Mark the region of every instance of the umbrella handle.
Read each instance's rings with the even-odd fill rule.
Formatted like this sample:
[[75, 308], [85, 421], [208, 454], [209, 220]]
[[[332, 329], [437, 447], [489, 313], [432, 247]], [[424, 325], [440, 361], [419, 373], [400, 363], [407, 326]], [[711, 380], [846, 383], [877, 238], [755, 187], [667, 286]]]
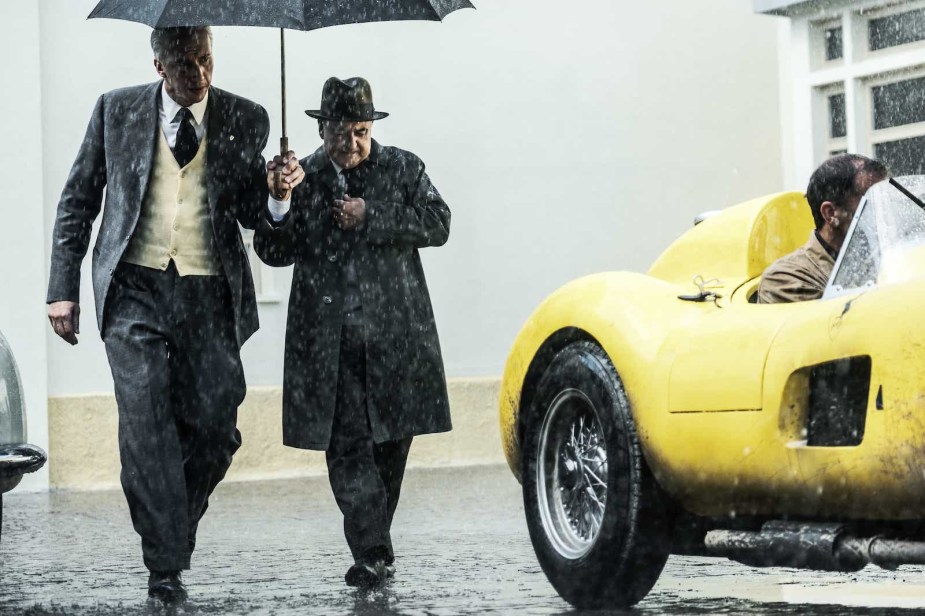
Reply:
[[[281, 172], [277, 170], [274, 173], [274, 191], [277, 195], [282, 192], [281, 181]], [[280, 155], [284, 157], [289, 150], [288, 141], [288, 137], [281, 137], [280, 142]]]
[[[283, 192], [282, 181], [282, 172], [278, 171], [273, 171], [273, 190], [277, 195]], [[289, 150], [289, 137], [280, 137], [279, 142], [279, 156], [286, 156], [286, 154]]]

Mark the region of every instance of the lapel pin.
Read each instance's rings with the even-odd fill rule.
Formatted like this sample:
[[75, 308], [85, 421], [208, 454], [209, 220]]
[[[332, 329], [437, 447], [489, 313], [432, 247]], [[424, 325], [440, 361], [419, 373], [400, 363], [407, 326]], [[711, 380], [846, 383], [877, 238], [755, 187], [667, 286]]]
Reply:
[[234, 135], [229, 135], [229, 139], [230, 141], [234, 141], [235, 138]]

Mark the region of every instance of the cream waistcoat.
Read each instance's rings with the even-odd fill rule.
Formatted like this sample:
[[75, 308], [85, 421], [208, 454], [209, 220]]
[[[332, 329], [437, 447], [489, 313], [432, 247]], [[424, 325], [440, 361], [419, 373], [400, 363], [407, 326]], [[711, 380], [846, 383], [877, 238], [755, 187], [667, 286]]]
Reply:
[[161, 130], [147, 192], [133, 237], [123, 257], [123, 261], [162, 270], [173, 260], [180, 275], [215, 275], [221, 272], [209, 212], [206, 182], [206, 135], [201, 141], [196, 155], [184, 168], [180, 168]]

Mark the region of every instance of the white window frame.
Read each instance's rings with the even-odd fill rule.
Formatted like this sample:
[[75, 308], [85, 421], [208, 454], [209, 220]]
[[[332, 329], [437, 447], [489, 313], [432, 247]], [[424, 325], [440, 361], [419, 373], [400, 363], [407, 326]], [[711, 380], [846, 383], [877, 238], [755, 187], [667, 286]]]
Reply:
[[871, 112], [866, 115], [867, 124], [865, 135], [867, 139], [865, 145], [868, 150], [873, 153], [877, 144], [915, 137], [925, 136], [925, 121], [880, 129], [874, 129], [873, 104], [873, 89], [879, 86], [906, 80], [925, 77], [925, 65], [911, 69], [874, 77], [864, 81], [866, 91], [867, 105]]
[[860, 58], [875, 58], [883, 55], [899, 53], [908, 50], [925, 49], [925, 39], [905, 44], [874, 50], [869, 50], [869, 21], [878, 19], [892, 15], [904, 13], [919, 9], [925, 9], [925, 0], [912, 0], [904, 2], [900, 2], [882, 7], [859, 10], [856, 18], [862, 36], [860, 41], [861, 45], [856, 48], [856, 56]]
[[242, 237], [247, 257], [250, 265], [255, 288], [257, 303], [280, 303], [282, 299], [276, 285], [276, 276], [273, 268], [263, 263], [256, 254], [253, 243], [254, 231], [241, 228]]
[[[845, 24], [843, 18], [836, 18], [810, 22], [810, 42], [811, 66], [815, 69], [826, 67], [841, 66], [844, 62], [847, 51], [846, 47]], [[842, 27], [842, 57], [831, 60], [827, 60], [825, 55], [826, 49], [826, 42], [825, 38], [827, 30], [838, 27]]]
[[[873, 52], [869, 51], [868, 20], [925, 7], [925, 0], [916, 0], [898, 3], [881, 0], [861, 1], [817, 20], [804, 19], [802, 26], [798, 26], [796, 32], [802, 32], [806, 42], [794, 48], [795, 53], [804, 53], [805, 80], [803, 86], [809, 88], [809, 117], [812, 139], [812, 161], [813, 168], [827, 158], [831, 151], [840, 149], [872, 156], [874, 143], [925, 134], [925, 127], [918, 124], [873, 131], [872, 102], [872, 88], [877, 85], [925, 74], [925, 40], [883, 49]], [[844, 140], [832, 140], [829, 135], [828, 96], [838, 92], [840, 87], [845, 92], [846, 134]], [[842, 59], [825, 62], [825, 30], [841, 22], [842, 28]]]
[[[823, 155], [827, 157], [834, 151], [843, 150], [848, 151], [848, 139], [847, 135], [840, 137], [834, 137], [830, 134], [831, 122], [829, 110], [829, 97], [839, 94], [846, 94], [843, 83], [836, 83], [821, 87], [816, 89], [816, 96], [819, 100], [815, 104], [822, 116], [816, 121], [823, 123], [822, 138], [822, 144], [821, 144]], [[848, 124], [847, 103], [847, 94], [845, 115], [846, 129]]]

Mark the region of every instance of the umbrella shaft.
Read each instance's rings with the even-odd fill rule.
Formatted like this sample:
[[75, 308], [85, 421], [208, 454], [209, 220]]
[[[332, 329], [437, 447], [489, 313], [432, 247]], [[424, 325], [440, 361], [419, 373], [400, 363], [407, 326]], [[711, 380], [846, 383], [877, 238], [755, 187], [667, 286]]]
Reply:
[[[285, 71], [285, 44], [284, 29], [280, 27], [281, 61], [281, 91], [282, 113], [282, 136], [280, 140], [280, 155], [284, 157], [289, 150], [287, 133], [286, 118], [286, 94]], [[282, 192], [281, 187], [281, 172], [277, 170], [274, 174], [274, 182], [277, 195]]]
[[285, 42], [284, 29], [280, 28], [281, 60], [281, 92], [282, 114], [282, 127], [281, 154], [285, 154], [288, 149], [287, 130], [286, 107], [286, 81], [285, 58]]

